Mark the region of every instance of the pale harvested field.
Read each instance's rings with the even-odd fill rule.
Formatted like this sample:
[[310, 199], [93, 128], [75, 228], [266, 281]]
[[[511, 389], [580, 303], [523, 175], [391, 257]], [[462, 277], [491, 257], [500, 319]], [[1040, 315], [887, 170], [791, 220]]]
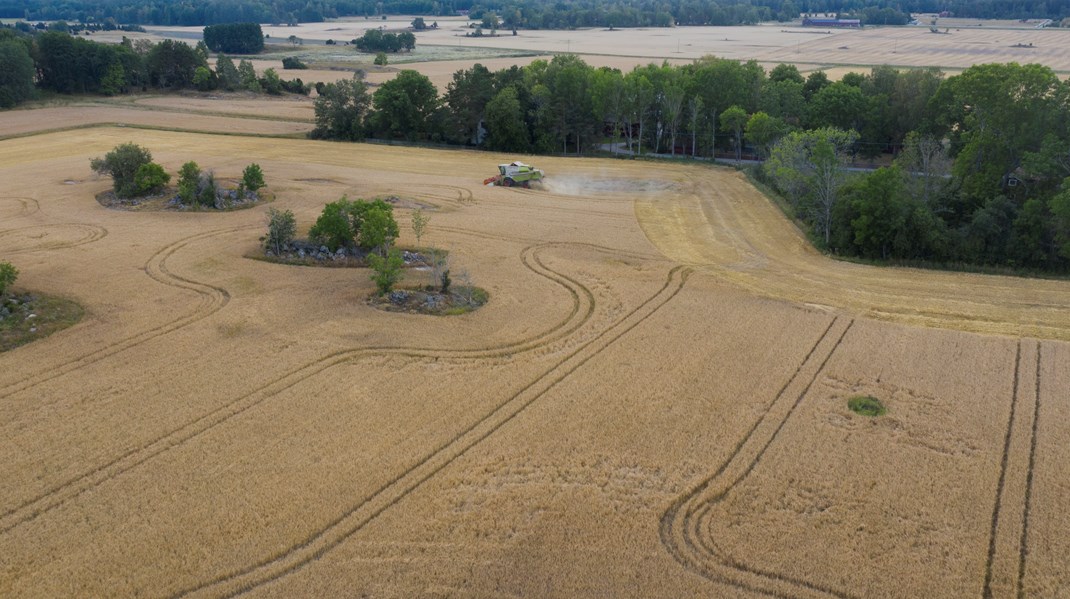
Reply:
[[224, 114], [253, 118], [269, 117], [297, 121], [310, 121], [314, 119], [313, 100], [298, 95], [288, 94], [278, 98], [261, 95], [251, 96], [244, 98], [237, 94], [215, 93], [200, 97], [186, 96], [138, 97], [131, 102], [138, 107], [151, 107], [157, 110], [170, 110], [195, 113]]
[[[547, 191], [481, 187], [480, 180], [511, 155], [99, 127], [0, 141], [0, 258], [16, 262], [23, 286], [76, 298], [88, 311], [82, 323], [0, 357], [0, 597], [338, 596], [899, 597], [1059, 597], [1070, 584], [1066, 426], [1070, 385], [1070, 282], [877, 268], [831, 261], [813, 251], [774, 206], [732, 171], [693, 165], [532, 157], [550, 176]], [[229, 213], [111, 212], [92, 198], [110, 184], [89, 172], [88, 159], [130, 139], [147, 146], [171, 173], [189, 159], [231, 178], [252, 160], [263, 166], [278, 208], [293, 209], [304, 231], [327, 200], [393, 194], [434, 207], [427, 242], [450, 250], [455, 278], [465, 269], [492, 297], [478, 313], [441, 318], [376, 311], [362, 303], [373, 287], [363, 270], [287, 267], [244, 258], [263, 233], [266, 206]], [[885, 401], [889, 415], [873, 421], [847, 411], [846, 398], [861, 392]], [[406, 210], [399, 210], [403, 245], [412, 243]], [[41, 117], [25, 130], [51, 128]]]
[[[310, 123], [302, 121], [270, 120], [259, 118], [236, 118], [203, 114], [192, 117], [189, 110], [167, 111], [149, 110], [92, 103], [40, 109], [4, 111], [0, 113], [0, 139], [47, 130], [57, 130], [105, 125], [169, 128], [188, 130], [226, 133], [282, 135], [305, 133], [313, 127]], [[221, 108], [219, 112], [228, 111]]]

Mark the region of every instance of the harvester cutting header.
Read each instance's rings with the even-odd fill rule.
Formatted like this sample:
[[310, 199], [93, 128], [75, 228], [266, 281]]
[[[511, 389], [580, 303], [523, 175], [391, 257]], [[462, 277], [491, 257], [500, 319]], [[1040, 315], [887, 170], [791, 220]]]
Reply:
[[537, 182], [541, 181], [544, 175], [543, 171], [521, 162], [517, 161], [511, 163], [499, 165], [499, 175], [488, 178], [484, 180], [484, 185], [494, 185], [506, 187], [520, 187], [529, 188], [533, 182]]

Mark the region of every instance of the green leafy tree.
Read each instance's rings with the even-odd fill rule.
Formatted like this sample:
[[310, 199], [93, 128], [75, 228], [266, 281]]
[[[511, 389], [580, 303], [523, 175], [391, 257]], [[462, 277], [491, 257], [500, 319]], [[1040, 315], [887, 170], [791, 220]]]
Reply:
[[272, 68], [269, 68], [264, 71], [264, 76], [260, 82], [263, 91], [272, 95], [280, 95], [283, 90], [282, 82], [276, 71]]
[[489, 149], [507, 152], [526, 152], [530, 150], [530, 140], [524, 117], [524, 113], [518, 98], [518, 93], [516, 87], [510, 86], [500, 91], [486, 104], [486, 125], [488, 132], [485, 144]]
[[399, 235], [399, 229], [390, 209], [385, 208], [381, 205], [370, 205], [363, 213], [359, 228], [359, 241], [362, 248], [375, 251], [381, 254], [387, 249]]
[[477, 63], [473, 67], [456, 71], [447, 87], [444, 97], [450, 116], [450, 136], [460, 142], [475, 145], [480, 142], [481, 125], [486, 119], [486, 106], [495, 94], [495, 77], [486, 67]]
[[758, 111], [748, 119], [744, 129], [744, 138], [756, 148], [759, 160], [763, 160], [772, 144], [784, 132], [784, 123], [778, 119], [770, 116], [766, 112]]
[[6, 293], [13, 285], [17, 278], [19, 271], [9, 262], [4, 261], [0, 263], [0, 297], [3, 297]]
[[358, 73], [351, 79], [325, 84], [314, 102], [315, 127], [309, 136], [318, 139], [334, 139], [352, 141], [364, 139], [364, 121], [370, 102], [366, 85]]
[[372, 253], [368, 257], [368, 262], [373, 272], [371, 277], [381, 295], [389, 293], [401, 278], [404, 261], [400, 252], [396, 248], [390, 250], [385, 257]]
[[212, 75], [210, 70], [207, 67], [201, 66], [196, 68], [194, 74], [192, 82], [197, 89], [201, 91], [209, 91], [212, 87]]
[[253, 22], [227, 23], [206, 26], [203, 31], [203, 39], [208, 48], [216, 52], [224, 52], [240, 54], [255, 54], [261, 52], [264, 46], [264, 37], [260, 24]]
[[145, 58], [145, 62], [152, 85], [163, 88], [187, 88], [192, 86], [196, 69], [207, 66], [206, 62], [195, 50], [185, 43], [169, 39], [165, 39], [154, 46]]
[[281, 211], [274, 208], [269, 208], [268, 213], [268, 233], [265, 240], [266, 247], [273, 250], [276, 256], [282, 254], [282, 249], [292, 242], [296, 233], [296, 220], [293, 212], [289, 210]]
[[1063, 183], [1061, 191], [1049, 200], [1049, 209], [1055, 220], [1055, 233], [1059, 253], [1063, 258], [1070, 259], [1070, 176]]
[[33, 97], [35, 68], [26, 45], [17, 40], [1, 40], [0, 45], [0, 108], [10, 108]]
[[242, 89], [256, 93], [260, 93], [262, 89], [259, 79], [257, 77], [255, 69], [250, 61], [242, 59], [239, 63], [237, 70]]
[[178, 194], [181, 202], [186, 205], [192, 205], [198, 200], [199, 194], [198, 195], [201, 171], [197, 163], [192, 160], [182, 165], [179, 171], [178, 188]]
[[337, 201], [326, 204], [324, 208], [309, 232], [309, 236], [312, 241], [323, 245], [333, 252], [342, 247], [352, 247], [355, 242], [355, 232], [349, 211], [349, 201], [344, 198]]
[[232, 60], [221, 52], [217, 57], [216, 62], [216, 72], [218, 81], [220, 87], [227, 91], [233, 91], [242, 86], [242, 80], [240, 75]]
[[265, 182], [262, 169], [257, 163], [250, 163], [243, 171], [241, 184], [244, 189], [253, 192], [257, 191], [265, 186]]
[[731, 106], [720, 114], [721, 129], [733, 134], [733, 144], [735, 151], [737, 163], [742, 159], [742, 146], [743, 132], [748, 122], [748, 116], [745, 110], [738, 106]]
[[372, 96], [373, 110], [369, 116], [371, 130], [378, 135], [389, 137], [400, 137], [411, 140], [431, 139], [438, 134], [440, 101], [436, 88], [426, 76], [414, 70], [403, 70], [393, 79], [382, 84]]
[[107, 71], [100, 83], [100, 93], [110, 96], [125, 92], [127, 88], [126, 72], [121, 63], [117, 62], [113, 62], [108, 66]]
[[373, 62], [377, 66], [387, 66], [388, 62], [388, 58], [385, 52], [380, 51], [377, 52]]
[[138, 194], [143, 195], [157, 192], [163, 189], [170, 180], [170, 175], [166, 173], [162, 166], [156, 163], [150, 162], [139, 167], [135, 174], [135, 186]]
[[127, 143], [117, 146], [102, 158], [92, 158], [90, 167], [97, 173], [112, 176], [114, 192], [120, 197], [134, 197], [139, 192], [135, 177], [141, 167], [152, 162], [151, 153], [146, 149], [133, 143]]
[[784, 137], [775, 145], [765, 166], [766, 172], [781, 191], [790, 197], [797, 210], [800, 206], [799, 201], [804, 194], [809, 194], [812, 200], [809, 207], [808, 216], [826, 245], [831, 241], [833, 213], [840, 198], [840, 190], [847, 179], [846, 163], [849, 156], [849, 149], [858, 136], [854, 133], [830, 128], [817, 130], [791, 133]]

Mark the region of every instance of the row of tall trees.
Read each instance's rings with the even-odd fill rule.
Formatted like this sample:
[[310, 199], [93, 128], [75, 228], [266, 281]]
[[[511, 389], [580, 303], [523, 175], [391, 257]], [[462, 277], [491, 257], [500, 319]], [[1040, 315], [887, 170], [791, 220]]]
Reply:
[[[791, 210], [813, 229], [815, 243], [833, 252], [867, 258], [981, 264], [1051, 271], [1070, 270], [1070, 86], [1043, 65], [986, 64], [946, 78], [936, 69], [899, 70], [882, 66], [832, 82], [819, 71], [804, 78], [794, 66], [780, 65], [767, 72], [760, 65], [708, 57], [685, 66], [647, 65], [628, 71], [591, 67], [575, 56], [566, 55], [494, 72], [480, 65], [456, 73], [442, 96], [421, 73], [405, 71], [370, 94], [360, 79], [325, 86], [316, 103], [317, 137], [354, 140], [367, 137], [447, 142], [513, 152], [581, 153], [600, 147], [616, 153], [709, 156], [764, 163], [759, 173], [785, 197]], [[882, 155], [895, 155], [894, 166], [881, 170], [848, 167]]]
[[9, 107], [32, 98], [37, 88], [57, 93], [96, 93], [114, 95], [151, 87], [170, 89], [195, 88], [204, 91], [214, 89], [235, 90], [239, 89], [276, 94], [287, 92], [308, 94], [310, 89], [299, 80], [283, 81], [272, 68], [258, 76], [251, 63], [243, 60], [237, 66], [225, 55], [219, 54], [214, 70], [208, 64], [208, 48], [201, 42], [195, 47], [173, 40], [164, 40], [155, 44], [146, 40], [131, 41], [126, 39], [120, 44], [98, 43], [56, 31], [48, 31], [35, 36], [16, 34], [12, 29], [0, 29], [0, 107]]
[[404, 14], [437, 16], [456, 14], [460, 10], [469, 10], [477, 16], [487, 9], [503, 16], [507, 27], [558, 28], [594, 26], [668, 26], [674, 24], [732, 25], [771, 20], [793, 20], [803, 13], [841, 14], [860, 17], [874, 24], [895, 24], [907, 13], [951, 11], [960, 17], [983, 18], [1062, 18], [1070, 16], [1066, 3], [1043, 0], [896, 0], [717, 0], [709, 2], [690, 0], [573, 0], [567, 3], [550, 3], [539, 0], [188, 0], [181, 2], [160, 0], [0, 0], [0, 18], [23, 18], [35, 20], [63, 20], [79, 22], [103, 22], [108, 18], [120, 23], [193, 26], [237, 22], [276, 23], [316, 22], [343, 16], [369, 16], [385, 14]]

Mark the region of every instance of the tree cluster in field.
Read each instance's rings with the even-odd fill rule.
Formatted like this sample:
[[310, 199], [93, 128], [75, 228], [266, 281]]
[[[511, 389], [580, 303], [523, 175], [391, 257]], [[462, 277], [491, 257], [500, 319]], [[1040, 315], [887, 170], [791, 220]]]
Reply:
[[734, 25], [776, 20], [787, 21], [797, 19], [802, 12], [865, 18], [869, 25], [868, 9], [891, 11], [901, 14], [952, 12], [956, 17], [1009, 19], [1038, 18], [1057, 19], [1068, 16], [1066, 3], [1044, 0], [905, 0], [893, 3], [882, 0], [716, 0], [707, 3], [688, 0], [578, 0], [554, 3], [532, 0], [246, 0], [241, 2], [144, 0], [0, 0], [0, 18], [22, 18], [40, 21], [60, 20], [75, 21], [191, 26], [238, 22], [293, 24], [346, 16], [376, 16], [390, 14], [433, 16], [453, 15], [464, 9], [479, 19], [484, 11], [492, 11], [504, 17], [507, 28], [518, 27], [549, 29], [591, 27], [670, 26], [674, 24], [701, 25]]
[[[1070, 87], [1041, 65], [991, 64], [976, 66], [949, 78], [936, 69], [899, 70], [886, 66], [847, 75], [835, 83], [819, 70], [804, 78], [795, 66], [781, 64], [767, 72], [759, 64], [706, 57], [684, 66], [646, 65], [626, 73], [608, 68], [594, 69], [575, 56], [566, 55], [494, 72], [480, 65], [457, 72], [441, 98], [428, 78], [408, 69], [370, 94], [360, 78], [327, 85], [315, 103], [315, 137], [354, 140], [366, 137], [449, 142], [508, 152], [584, 152], [607, 142], [611, 152], [770, 160], [763, 172], [790, 200], [800, 217], [814, 226], [818, 243], [831, 251], [870, 258], [980, 264], [1063, 272], [1070, 266]], [[897, 205], [872, 201], [874, 190], [854, 187], [864, 177], [848, 175], [844, 164], [890, 154], [897, 157], [899, 180], [881, 172], [883, 182], [901, 181], [902, 186], [885, 192]], [[828, 170], [815, 166], [831, 157], [836, 168]]]
[[215, 70], [208, 65], [209, 50], [202, 41], [195, 47], [173, 40], [164, 40], [155, 44], [147, 40], [125, 40], [120, 44], [103, 44], [53, 31], [34, 36], [16, 35], [9, 29], [0, 29], [0, 108], [6, 108], [33, 98], [38, 90], [67, 94], [80, 93], [95, 93], [113, 95], [151, 88], [165, 89], [244, 90], [274, 94], [288, 93], [309, 94], [310, 88], [299, 79], [283, 81], [274, 69], [266, 69], [260, 77], [248, 61], [242, 60], [237, 68], [226, 55], [219, 54]]
[[415, 46], [415, 36], [410, 32], [395, 33], [382, 31], [378, 29], [369, 29], [360, 37], [355, 39], [351, 42], [360, 52], [375, 53], [396, 53], [404, 51], [411, 51]]
[[[103, 157], [91, 159], [91, 168], [98, 174], [111, 176], [113, 183], [113, 191], [118, 198], [127, 199], [158, 193], [165, 189], [171, 178], [162, 166], [152, 161], [151, 151], [133, 143], [125, 143], [117, 146]], [[230, 192], [220, 187], [211, 171], [203, 172], [195, 161], [184, 163], [179, 172], [177, 202], [188, 207], [207, 207], [221, 209], [226, 207], [232, 202], [254, 201], [258, 199], [257, 192], [265, 186], [262, 168], [254, 162], [245, 168], [237, 190]]]
[[214, 52], [222, 52], [234, 54], [256, 54], [263, 50], [264, 44], [264, 38], [261, 26], [257, 23], [243, 22], [245, 23], [226, 23], [206, 26], [203, 31], [203, 40], [209, 49]]

